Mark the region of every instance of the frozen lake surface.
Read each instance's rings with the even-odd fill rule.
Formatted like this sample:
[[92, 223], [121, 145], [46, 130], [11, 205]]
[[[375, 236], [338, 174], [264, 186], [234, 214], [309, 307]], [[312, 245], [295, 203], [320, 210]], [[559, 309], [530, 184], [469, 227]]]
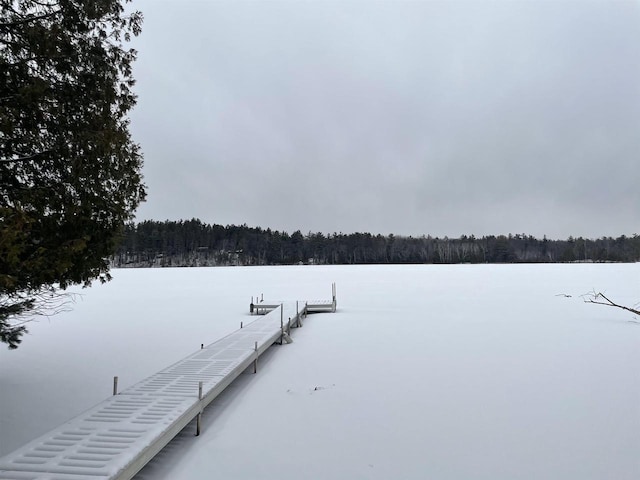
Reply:
[[580, 295], [595, 289], [628, 306], [640, 301], [640, 264], [565, 264], [561, 265], [478, 265], [234, 267], [226, 268], [113, 270], [114, 281], [85, 290], [71, 311], [30, 325], [30, 334], [17, 351], [0, 350], [0, 456], [7, 453], [110, 396], [114, 374], [124, 389], [235, 329], [247, 318], [250, 297], [264, 292], [266, 298], [299, 299], [331, 298], [331, 282], [338, 284], [338, 313], [311, 315], [303, 328], [293, 331], [294, 344], [274, 348], [262, 359], [258, 375], [244, 375], [205, 411], [202, 436], [195, 438], [189, 427], [137, 476], [146, 479], [203, 478], [277, 478], [600, 479], [636, 479], [640, 477], [640, 326], [628, 312], [583, 303]]

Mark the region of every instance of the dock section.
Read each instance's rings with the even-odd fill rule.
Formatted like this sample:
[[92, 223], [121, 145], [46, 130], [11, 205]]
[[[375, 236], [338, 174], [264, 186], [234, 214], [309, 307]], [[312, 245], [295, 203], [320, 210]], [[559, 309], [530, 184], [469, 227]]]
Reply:
[[0, 459], [0, 479], [27, 480], [77, 480], [81, 478], [129, 480], [139, 471], [186, 426], [195, 418], [197, 435], [200, 429], [200, 416], [205, 407], [243, 372], [250, 368], [257, 373], [259, 356], [274, 344], [292, 341], [289, 335], [292, 327], [302, 326], [307, 313], [336, 311], [335, 285], [332, 301], [257, 302], [251, 310], [258, 315], [240, 329], [192, 354], [121, 392], [114, 391], [114, 395], [84, 413], [8, 455]]
[[[302, 302], [298, 301], [296, 303], [296, 311], [300, 308], [302, 303], [306, 314], [311, 313], [335, 312], [337, 307], [337, 295], [336, 284], [332, 283], [332, 300], [315, 300]], [[269, 300], [265, 301], [263, 297], [257, 298], [256, 296], [255, 303], [253, 297], [250, 304], [250, 314], [264, 315], [277, 308], [282, 304], [287, 302]]]

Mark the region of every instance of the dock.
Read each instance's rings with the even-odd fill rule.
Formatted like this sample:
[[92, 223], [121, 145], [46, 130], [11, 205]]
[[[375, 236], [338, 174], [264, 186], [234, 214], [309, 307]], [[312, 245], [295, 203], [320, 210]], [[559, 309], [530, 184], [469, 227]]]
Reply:
[[284, 302], [257, 300], [250, 303], [251, 320], [232, 333], [206, 346], [174, 364], [122, 391], [117, 392], [117, 377], [114, 378], [114, 395], [85, 412], [0, 459], [0, 479], [25, 480], [77, 480], [81, 478], [123, 480], [131, 479], [182, 430], [196, 418], [196, 435], [200, 434], [200, 417], [204, 409], [240, 375], [247, 370], [257, 373], [259, 365], [259, 358], [271, 345], [291, 342], [291, 328], [301, 327], [308, 313], [336, 312], [336, 292], [334, 283], [332, 287], [332, 299], [327, 301], [302, 301]]

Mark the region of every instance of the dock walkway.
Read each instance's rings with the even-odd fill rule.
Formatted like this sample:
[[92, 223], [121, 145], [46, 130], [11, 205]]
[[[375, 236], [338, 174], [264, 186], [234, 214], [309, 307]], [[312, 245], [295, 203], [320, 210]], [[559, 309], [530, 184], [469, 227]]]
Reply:
[[205, 407], [244, 371], [253, 366], [253, 372], [257, 371], [259, 356], [272, 345], [288, 338], [291, 327], [301, 326], [303, 317], [310, 313], [335, 310], [335, 287], [332, 301], [296, 302], [258, 302], [254, 312], [260, 314], [241, 328], [151, 376], [105, 400], [89, 410], [4, 457], [0, 458], [0, 479], [25, 480], [76, 480], [84, 478], [128, 480], [144, 467], [178, 433], [196, 417], [199, 431], [199, 416]]

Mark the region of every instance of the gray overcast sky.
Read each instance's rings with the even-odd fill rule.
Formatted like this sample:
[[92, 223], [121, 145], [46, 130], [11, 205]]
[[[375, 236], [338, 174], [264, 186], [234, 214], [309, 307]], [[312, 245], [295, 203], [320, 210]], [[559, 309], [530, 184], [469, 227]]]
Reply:
[[636, 1], [319, 1], [242, 1], [134, 0], [133, 7], [144, 12], [143, 34], [134, 41], [139, 54], [134, 71], [139, 102], [132, 115], [132, 134], [144, 151], [148, 201], [138, 209], [137, 219], [175, 220], [195, 217], [209, 223], [242, 224], [289, 231], [360, 232], [447, 236], [523, 233], [552, 238], [615, 236], [640, 232], [640, 3]]

